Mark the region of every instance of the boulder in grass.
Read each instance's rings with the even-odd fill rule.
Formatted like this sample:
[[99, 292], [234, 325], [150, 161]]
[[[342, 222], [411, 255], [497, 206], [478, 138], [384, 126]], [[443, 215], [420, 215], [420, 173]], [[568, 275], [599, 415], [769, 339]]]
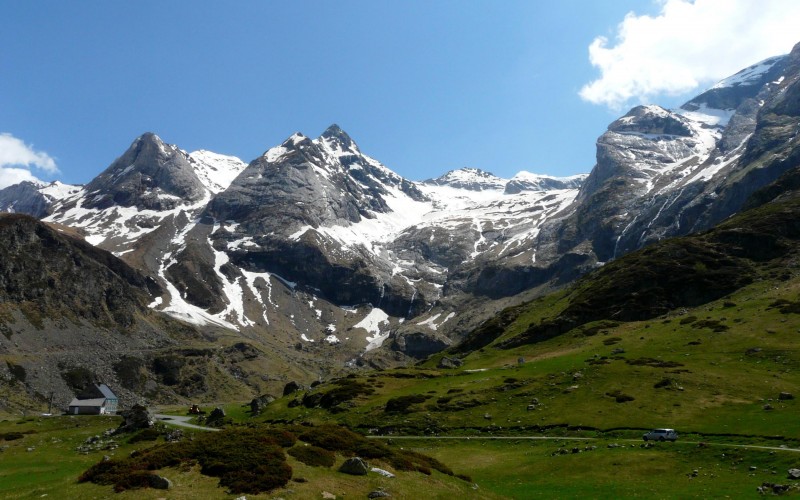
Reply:
[[348, 459], [340, 466], [339, 471], [340, 472], [352, 475], [367, 475], [369, 468], [366, 462], [362, 459], [357, 457], [353, 457]]

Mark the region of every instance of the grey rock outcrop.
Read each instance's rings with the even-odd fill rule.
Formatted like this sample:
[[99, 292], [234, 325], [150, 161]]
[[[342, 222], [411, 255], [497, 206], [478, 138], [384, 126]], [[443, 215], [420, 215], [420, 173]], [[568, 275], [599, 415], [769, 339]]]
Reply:
[[440, 359], [437, 365], [437, 368], [444, 369], [452, 369], [457, 368], [463, 365], [463, 361], [461, 359], [445, 356]]
[[172, 486], [172, 482], [167, 478], [156, 474], [152, 474], [148, 476], [148, 483], [151, 488], [163, 490], [169, 490]]
[[123, 411], [119, 413], [124, 419], [124, 420], [117, 429], [116, 433], [131, 432], [149, 428], [155, 425], [155, 418], [145, 406], [136, 404], [128, 410]]
[[412, 332], [398, 333], [393, 340], [392, 347], [395, 350], [403, 353], [411, 358], [422, 359], [434, 353], [439, 352], [452, 345], [452, 341], [442, 335], [435, 332], [411, 331]]
[[286, 396], [296, 392], [305, 389], [302, 385], [295, 381], [292, 381], [287, 383], [284, 387], [283, 392], [283, 396]]
[[348, 459], [342, 464], [338, 470], [343, 473], [351, 475], [366, 475], [369, 471], [369, 467], [367, 463], [362, 459], [358, 457], [353, 457]]
[[250, 402], [250, 407], [252, 415], [259, 415], [266, 407], [269, 404], [275, 400], [276, 397], [266, 394], [255, 398]]

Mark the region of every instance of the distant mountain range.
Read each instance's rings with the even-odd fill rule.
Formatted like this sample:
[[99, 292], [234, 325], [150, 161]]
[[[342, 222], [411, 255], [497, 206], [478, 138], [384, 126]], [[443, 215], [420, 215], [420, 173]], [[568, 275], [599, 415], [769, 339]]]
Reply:
[[[597, 163], [588, 175], [558, 178], [521, 172], [509, 180], [469, 167], [421, 182], [408, 181], [365, 153], [335, 124], [313, 139], [297, 133], [249, 163], [206, 151], [188, 153], [150, 133], [141, 136], [107, 169], [85, 186], [23, 183], [0, 190], [0, 210], [32, 215], [57, 228], [69, 227], [92, 245], [110, 252], [146, 280], [147, 308], [202, 329], [210, 328], [258, 343], [269, 337], [271, 349], [321, 361], [308, 372], [331, 370], [366, 361], [382, 365], [420, 358], [458, 343], [476, 326], [500, 308], [566, 284], [585, 273], [634, 250], [663, 239], [709, 229], [741, 209], [750, 195], [800, 163], [798, 120], [800, 112], [800, 44], [788, 55], [771, 58], [742, 70], [674, 110], [639, 105], [612, 123], [597, 142]], [[7, 285], [0, 289], [0, 305], [14, 302]]]

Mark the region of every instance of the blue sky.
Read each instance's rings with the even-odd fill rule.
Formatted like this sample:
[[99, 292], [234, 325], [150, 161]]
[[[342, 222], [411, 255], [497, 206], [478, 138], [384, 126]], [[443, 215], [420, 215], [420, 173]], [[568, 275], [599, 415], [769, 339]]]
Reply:
[[[0, 6], [0, 183], [11, 175], [85, 184], [110, 164], [139, 135], [148, 130], [188, 151], [206, 149], [250, 161], [297, 130], [314, 137], [335, 122], [348, 132], [364, 151], [411, 180], [433, 177], [455, 168], [476, 167], [510, 178], [520, 169], [557, 176], [588, 172], [594, 164], [595, 140], [612, 120], [640, 101], [674, 107], [712, 82], [770, 55], [788, 52], [800, 36], [781, 19], [799, 19], [785, 10], [800, 3], [789, 0], [691, 0], [429, 1], [255, 1], [219, 2], [205, 1], [69, 2], [44, 0], [35, 2], [3, 2]], [[696, 67], [694, 86], [664, 78], [640, 78], [665, 83], [649, 87], [635, 84], [639, 68], [667, 76], [670, 64]], [[688, 41], [705, 49], [692, 54], [669, 42], [705, 11], [725, 22], [709, 27], [707, 22], [691, 29], [708, 32]], [[754, 24], [752, 8], [770, 15], [761, 23], [770, 35], [749, 34], [732, 23]], [[642, 63], [641, 46], [649, 44], [656, 64]], [[732, 45], [730, 32], [741, 34]]]

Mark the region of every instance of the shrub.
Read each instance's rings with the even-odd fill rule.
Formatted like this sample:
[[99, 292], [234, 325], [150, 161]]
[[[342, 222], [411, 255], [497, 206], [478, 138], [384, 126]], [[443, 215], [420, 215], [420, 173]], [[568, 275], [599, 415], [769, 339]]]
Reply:
[[144, 429], [135, 434], [130, 438], [128, 442], [132, 444], [143, 441], [156, 441], [161, 434], [161, 430], [155, 427]]
[[430, 396], [416, 394], [414, 395], [395, 397], [387, 401], [385, 408], [385, 412], [389, 413], [396, 412], [401, 413], [406, 412], [411, 405], [421, 403], [427, 400]]
[[289, 449], [287, 453], [306, 465], [318, 467], [332, 467], [335, 462], [335, 454], [332, 452], [316, 446], [309, 445], [307, 446], [299, 446]]
[[355, 450], [364, 438], [360, 435], [341, 427], [334, 425], [325, 425], [312, 428], [299, 436], [299, 439], [305, 442], [325, 449], [331, 451], [351, 451]]
[[659, 368], [673, 368], [683, 366], [683, 364], [679, 362], [673, 361], [665, 361], [659, 360], [652, 358], [639, 358], [631, 360], [626, 360], [627, 364], [635, 366], [647, 366]]
[[454, 476], [453, 471], [448, 467], [436, 459], [423, 454], [408, 450], [396, 450], [391, 457], [387, 457], [389, 463], [399, 470], [410, 471], [417, 471], [427, 475], [431, 475], [431, 468], [449, 476]]
[[674, 380], [670, 378], [664, 378], [652, 386], [655, 388], [669, 388], [674, 382]]
[[635, 400], [634, 397], [623, 393], [619, 390], [617, 390], [612, 392], [606, 393], [606, 395], [614, 398], [617, 403], [623, 403]]
[[22, 439], [24, 437], [24, 433], [20, 432], [9, 432], [1, 434], [0, 435], [0, 440], [11, 441]]
[[161, 444], [142, 451], [125, 459], [104, 461], [94, 465], [80, 476], [79, 481], [105, 485], [113, 485], [116, 491], [150, 486], [150, 471], [189, 462], [199, 462], [203, 474], [220, 478], [220, 485], [226, 487], [233, 493], [248, 493], [255, 494], [285, 485], [291, 477], [291, 467], [286, 463], [284, 454], [275, 436], [287, 443], [292, 433], [271, 432], [262, 428], [235, 429], [214, 433], [198, 434], [194, 441]]
[[327, 409], [331, 409], [345, 402], [350, 401], [361, 395], [368, 395], [374, 392], [373, 388], [352, 378], [346, 378], [334, 382], [338, 386], [325, 392], [309, 393], [303, 397], [302, 404], [308, 408], [321, 407]]

